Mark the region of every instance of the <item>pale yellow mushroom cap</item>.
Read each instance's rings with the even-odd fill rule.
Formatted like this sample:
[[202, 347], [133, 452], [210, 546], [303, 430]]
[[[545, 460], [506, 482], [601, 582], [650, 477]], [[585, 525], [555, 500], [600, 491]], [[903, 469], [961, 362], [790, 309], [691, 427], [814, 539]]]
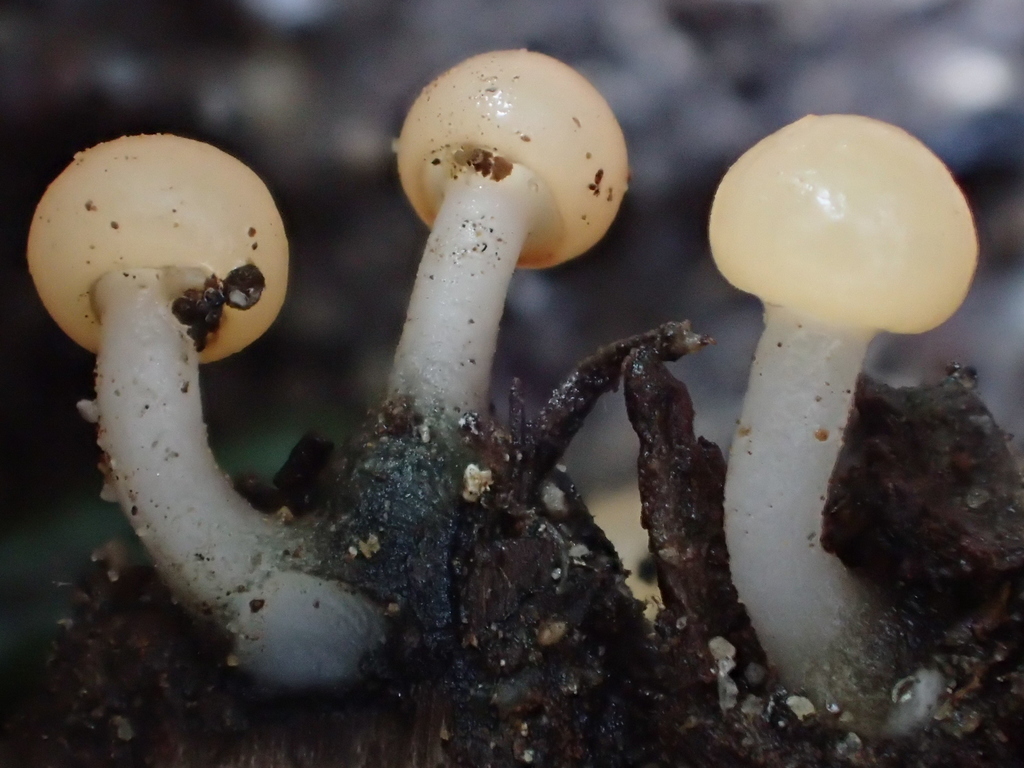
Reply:
[[94, 352], [98, 350], [100, 330], [89, 293], [96, 280], [108, 271], [140, 268], [195, 267], [222, 278], [236, 268], [251, 263], [261, 269], [267, 284], [260, 301], [248, 311], [225, 310], [219, 330], [210, 336], [201, 360], [215, 360], [238, 351], [260, 336], [275, 319], [283, 302], [287, 284], [288, 248], [283, 224], [270, 193], [257, 175], [241, 162], [211, 145], [171, 135], [127, 136], [78, 153], [72, 163], [51, 183], [36, 209], [28, 240], [28, 265], [41, 300], [58, 324], [75, 342]]
[[832, 324], [907, 333], [923, 332], [940, 324], [961, 305], [973, 277], [978, 247], [972, 216], [962, 192], [943, 163], [918, 140], [897, 127], [860, 115], [808, 116], [763, 139], [741, 157], [725, 175], [716, 194], [710, 217], [710, 243], [717, 266], [728, 281], [768, 302], [801, 311]]
[[465, 169], [465, 159], [475, 150], [482, 150], [508, 162], [497, 164], [499, 177], [509, 163], [523, 166], [545, 185], [558, 213], [543, 222], [535, 222], [520, 259], [519, 266], [543, 267], [561, 263], [586, 251], [604, 235], [615, 216], [628, 184], [628, 163], [623, 133], [606, 101], [586, 79], [570, 67], [545, 55], [521, 49], [476, 55], [447, 71], [426, 87], [410, 109], [397, 143], [398, 165], [403, 188], [419, 216], [430, 226], [441, 206], [447, 181]]

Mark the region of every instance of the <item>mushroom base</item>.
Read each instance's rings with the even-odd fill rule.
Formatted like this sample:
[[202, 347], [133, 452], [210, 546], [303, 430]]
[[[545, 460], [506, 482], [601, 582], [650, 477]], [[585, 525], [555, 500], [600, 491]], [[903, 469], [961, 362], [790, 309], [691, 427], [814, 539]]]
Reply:
[[[1024, 766], [1024, 640], [1019, 625], [1024, 609], [1024, 527], [1016, 500], [1021, 476], [1003, 438], [962, 374], [927, 389], [891, 390], [866, 383], [858, 389], [855, 415], [827, 509], [824, 544], [885, 588], [915, 631], [901, 676], [929, 664], [941, 670], [951, 685], [929, 727], [903, 739], [859, 738], [835, 714], [809, 710], [771, 672], [730, 581], [722, 520], [724, 462], [717, 447], [693, 435], [690, 397], [660, 362], [666, 347], [652, 335], [643, 342], [611, 346], [581, 366], [532, 426], [515, 417], [508, 431], [480, 425], [466, 449], [494, 473], [491, 488], [475, 503], [456, 500], [447, 589], [454, 621], [429, 656], [445, 664], [427, 665], [408, 642], [393, 644], [377, 666], [377, 682], [341, 698], [307, 695], [275, 700], [256, 699], [247, 677], [225, 663], [227, 647], [197, 631], [149, 570], [107, 560], [79, 587], [75, 619], [61, 630], [45, 685], [9, 725], [0, 763], [21, 766], [250, 766], [403, 766], [635, 766], [660, 765], [937, 767]], [[621, 567], [563, 475], [551, 472], [549, 460], [575, 431], [567, 426], [624, 372], [628, 411], [641, 442], [639, 466], [643, 513], [665, 605], [652, 628], [624, 591]], [[380, 415], [399, 443], [413, 438], [418, 416], [394, 403]], [[550, 506], [552, 482], [566, 503]], [[718, 656], [736, 663], [724, 672]]]

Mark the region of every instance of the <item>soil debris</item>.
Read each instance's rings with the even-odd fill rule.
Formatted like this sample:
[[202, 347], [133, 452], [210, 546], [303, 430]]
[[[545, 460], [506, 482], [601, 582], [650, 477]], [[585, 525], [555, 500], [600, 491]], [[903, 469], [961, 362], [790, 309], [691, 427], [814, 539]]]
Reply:
[[[390, 643], [366, 663], [367, 684], [357, 691], [269, 700], [230, 661], [230, 648], [216, 633], [190, 623], [147, 567], [118, 564], [115, 582], [102, 561], [79, 589], [74, 619], [63, 623], [45, 686], [9, 728], [4, 765], [56, 768], [152, 766], [418, 768], [527, 765], [563, 767], [746, 766], [761, 768], [973, 768], [980, 765], [1024, 766], [1024, 554], [1018, 464], [976, 393], [969, 372], [955, 371], [936, 386], [896, 391], [863, 379], [856, 394], [856, 411], [827, 506], [826, 541], [847, 563], [887, 585], [914, 635], [904, 676], [924, 667], [938, 669], [950, 683], [930, 728], [904, 739], [867, 739], [845, 727], [841, 712], [813, 708], [801, 694], [781, 687], [761, 649], [729, 578], [722, 505], [725, 462], [718, 447], [693, 434], [693, 402], [663, 362], [709, 343], [681, 323], [605, 347], [578, 367], [533, 421], [513, 386], [509, 428], [468, 416], [447, 436], [436, 429], [423, 441], [424, 418], [401, 399], [384, 404], [337, 453], [317, 442], [316, 461], [296, 460], [303, 497], [315, 501], [302, 523], [321, 526], [326, 572], [356, 585], [379, 600], [393, 631]], [[625, 587], [622, 563], [556, 461], [598, 398], [621, 382], [640, 445], [638, 464], [643, 519], [664, 607], [651, 625]], [[485, 493], [464, 498], [465, 468], [472, 463], [492, 473]]]

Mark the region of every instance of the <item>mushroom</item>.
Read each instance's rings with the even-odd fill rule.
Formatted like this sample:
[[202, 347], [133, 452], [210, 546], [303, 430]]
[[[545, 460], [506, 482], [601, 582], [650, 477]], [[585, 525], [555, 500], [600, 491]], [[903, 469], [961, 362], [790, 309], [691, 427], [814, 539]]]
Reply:
[[[931, 713], [910, 695], [901, 700], [903, 713], [877, 713], [881, 685], [892, 684], [894, 648], [888, 637], [887, 607], [881, 597], [820, 546], [821, 517], [829, 480], [842, 443], [856, 381], [868, 344], [879, 330], [917, 334], [939, 325], [959, 307], [970, 285], [977, 259], [977, 239], [967, 202], [947, 169], [923, 144], [899, 128], [860, 115], [807, 116], [760, 141], [733, 165], [718, 187], [710, 217], [710, 245], [719, 270], [735, 286], [759, 296], [765, 304], [765, 330], [758, 345], [741, 416], [731, 450], [725, 494], [726, 533], [734, 584], [765, 650], [788, 686], [807, 688], [818, 704], [857, 709], [857, 700], [876, 699], [863, 717], [889, 717], [892, 730], [916, 727], [925, 715], [907, 719], [906, 709]], [[934, 675], [921, 674], [920, 695], [937, 696]]]
[[239, 664], [265, 686], [291, 688], [339, 685], [357, 677], [360, 656], [381, 640], [381, 617], [366, 599], [344, 587], [304, 572], [311, 567], [301, 556], [304, 530], [285, 526], [249, 507], [218, 467], [207, 445], [198, 382], [198, 359], [215, 360], [242, 348], [265, 332], [281, 306], [286, 288], [288, 249], [282, 222], [266, 185], [242, 163], [209, 145], [170, 135], [128, 136], [83, 151], [48, 188], [35, 211], [28, 242], [29, 269], [44, 305], [70, 338], [97, 354], [96, 399], [79, 404], [84, 416], [98, 423], [98, 443], [103, 451], [108, 494], [117, 499], [176, 599], [197, 618], [208, 619], [231, 635]]
[[462, 62], [426, 86], [408, 113], [396, 146], [401, 185], [419, 216], [432, 227], [418, 272], [390, 380], [391, 393], [411, 396], [423, 411], [481, 412], [487, 407], [491, 365], [507, 289], [516, 265], [535, 268], [557, 265], [586, 251], [604, 235], [619, 208], [629, 178], [624, 136], [609, 107], [594, 87], [577, 72], [549, 56], [523, 50], [484, 53]]

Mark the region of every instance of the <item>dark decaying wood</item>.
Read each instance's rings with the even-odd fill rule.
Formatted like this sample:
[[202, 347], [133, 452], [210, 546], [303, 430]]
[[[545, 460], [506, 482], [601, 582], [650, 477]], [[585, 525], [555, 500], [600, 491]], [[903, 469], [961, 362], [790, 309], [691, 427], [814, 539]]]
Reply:
[[[353, 571], [377, 596], [395, 600], [395, 640], [367, 662], [368, 681], [358, 691], [268, 699], [238, 671], [223, 640], [184, 616], [147, 566], [127, 564], [111, 547], [76, 591], [76, 609], [60, 632], [43, 686], [7, 729], [0, 765], [31, 768], [335, 768], [435, 768], [439, 766], [633, 766], [966, 768], [976, 766], [1024, 767], [1024, 532], [1018, 464], [963, 371], [932, 387], [896, 391], [864, 380], [826, 509], [826, 542], [850, 565], [886, 586], [913, 635], [911, 664], [929, 663], [945, 672], [951, 687], [929, 729], [905, 740], [863, 739], [846, 728], [835, 712], [797, 716], [764, 656], [729, 579], [722, 506], [725, 463], [719, 448], [693, 434], [693, 402], [663, 363], [709, 343], [682, 324], [672, 324], [607, 347], [579, 365], [533, 421], [514, 387], [508, 427], [469, 418], [458, 433], [459, 446], [441, 452], [448, 475], [439, 479], [416, 414], [397, 401], [375, 412], [341, 458], [319, 472], [322, 461], [303, 463], [289, 492], [302, 502], [328, 498], [327, 509], [342, 515], [356, 503], [331, 484], [357, 477], [374, 505], [452, 493], [451, 508], [437, 539], [447, 550], [439, 553], [412, 538], [406, 549], [381, 552], [380, 567]], [[621, 562], [556, 462], [599, 396], [621, 382], [640, 447], [638, 466], [642, 513], [665, 607], [651, 624], [627, 591]], [[490, 488], [475, 502], [450, 492], [451, 478], [467, 455], [494, 474]], [[434, 574], [434, 585], [417, 583], [414, 573]]]

